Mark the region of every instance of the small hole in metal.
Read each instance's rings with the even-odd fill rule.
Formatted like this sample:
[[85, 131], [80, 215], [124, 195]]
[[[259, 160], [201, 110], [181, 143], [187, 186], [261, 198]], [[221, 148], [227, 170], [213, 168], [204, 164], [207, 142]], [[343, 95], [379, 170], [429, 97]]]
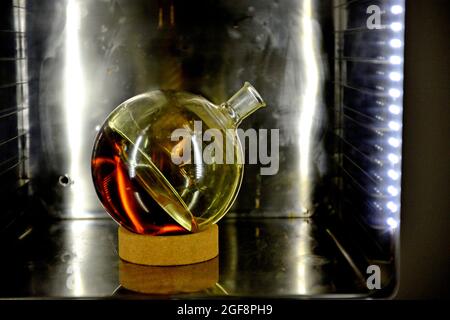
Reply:
[[61, 186], [65, 187], [69, 186], [72, 182], [72, 181], [68, 175], [63, 175], [61, 176], [60, 176], [58, 181]]

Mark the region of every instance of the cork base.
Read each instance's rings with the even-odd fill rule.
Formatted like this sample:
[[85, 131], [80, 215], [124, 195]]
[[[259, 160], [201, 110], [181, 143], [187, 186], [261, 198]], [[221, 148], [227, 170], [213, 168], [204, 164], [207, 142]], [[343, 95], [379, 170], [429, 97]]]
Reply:
[[119, 227], [118, 234], [118, 248], [120, 258], [126, 261], [136, 264], [152, 266], [168, 266], [187, 265], [206, 261], [215, 258], [218, 254], [218, 229], [217, 225], [212, 225], [211, 227], [203, 231], [196, 233], [183, 235], [161, 236], [153, 236], [136, 234], [129, 231], [122, 227]]
[[219, 280], [219, 257], [213, 259], [205, 262], [195, 264], [179, 266], [170, 266], [160, 267], [139, 265], [120, 260], [119, 265], [119, 281], [122, 287], [132, 291], [147, 294], [168, 294], [189, 293], [201, 291], [210, 288], [214, 287]]

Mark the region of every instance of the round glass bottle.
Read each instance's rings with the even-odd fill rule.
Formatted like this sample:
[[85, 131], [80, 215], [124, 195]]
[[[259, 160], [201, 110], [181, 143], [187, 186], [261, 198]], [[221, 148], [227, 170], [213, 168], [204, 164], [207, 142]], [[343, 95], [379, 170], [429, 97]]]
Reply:
[[119, 105], [107, 118], [96, 138], [92, 158], [92, 175], [96, 191], [104, 207], [114, 220], [130, 231], [141, 234], [159, 235], [178, 234], [199, 231], [222, 218], [231, 207], [239, 190], [243, 175], [243, 152], [236, 129], [242, 120], [250, 114], [265, 105], [260, 95], [248, 82], [228, 101], [217, 106], [202, 97], [184, 92], [157, 90], [136, 96]]

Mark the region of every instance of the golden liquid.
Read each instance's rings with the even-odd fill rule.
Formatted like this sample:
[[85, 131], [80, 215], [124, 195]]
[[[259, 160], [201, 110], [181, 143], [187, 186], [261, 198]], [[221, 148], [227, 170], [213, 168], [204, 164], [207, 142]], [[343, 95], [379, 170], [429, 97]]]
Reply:
[[[193, 232], [219, 220], [228, 210], [235, 199], [242, 177], [243, 164], [239, 160], [241, 150], [236, 136], [231, 136], [224, 126], [226, 121], [220, 113], [188, 95], [176, 96], [160, 92], [151, 99], [143, 98], [115, 110], [105, 124], [96, 140], [92, 162], [92, 170], [95, 187], [102, 203], [112, 217], [123, 226], [136, 233], [157, 235]], [[223, 156], [226, 151], [225, 140], [229, 138], [235, 159], [233, 164], [205, 163], [201, 161], [195, 161], [195, 154], [199, 155], [210, 142], [203, 142], [199, 140], [191, 144], [192, 152], [189, 160], [179, 165], [173, 163], [171, 157], [186, 141], [170, 141], [171, 134], [176, 129], [183, 128], [194, 132], [194, 121], [202, 121], [202, 132], [212, 127], [221, 131], [224, 137]]]

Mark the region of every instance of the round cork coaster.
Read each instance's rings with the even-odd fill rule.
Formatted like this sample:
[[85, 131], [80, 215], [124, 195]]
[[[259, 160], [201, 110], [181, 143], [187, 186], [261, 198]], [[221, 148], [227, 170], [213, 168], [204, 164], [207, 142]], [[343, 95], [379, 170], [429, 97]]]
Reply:
[[122, 227], [119, 227], [118, 234], [118, 245], [119, 257], [126, 261], [137, 264], [153, 266], [171, 266], [192, 264], [206, 261], [215, 258], [218, 254], [219, 250], [218, 241], [218, 228], [216, 224], [200, 232], [183, 235], [159, 236], [153, 236], [137, 234], [129, 231]]

